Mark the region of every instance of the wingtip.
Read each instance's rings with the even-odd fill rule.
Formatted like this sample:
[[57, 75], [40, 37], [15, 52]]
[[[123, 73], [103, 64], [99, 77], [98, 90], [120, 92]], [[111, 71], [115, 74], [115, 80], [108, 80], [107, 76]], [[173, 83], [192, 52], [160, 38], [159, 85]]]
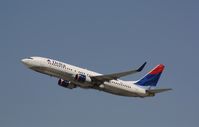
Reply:
[[144, 64], [137, 69], [137, 73], [138, 72], [142, 71], [145, 66], [147, 63], [148, 62], [144, 62]]
[[168, 88], [168, 91], [173, 90], [172, 88]]

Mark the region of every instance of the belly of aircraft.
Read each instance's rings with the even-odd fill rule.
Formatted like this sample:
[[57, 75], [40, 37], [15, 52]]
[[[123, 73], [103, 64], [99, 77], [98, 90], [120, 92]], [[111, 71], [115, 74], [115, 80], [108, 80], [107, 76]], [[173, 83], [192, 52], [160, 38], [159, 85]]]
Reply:
[[123, 89], [120, 89], [115, 87], [105, 86], [105, 89], [104, 87], [103, 91], [116, 95], [124, 96], [133, 97], [141, 97], [137, 94]]

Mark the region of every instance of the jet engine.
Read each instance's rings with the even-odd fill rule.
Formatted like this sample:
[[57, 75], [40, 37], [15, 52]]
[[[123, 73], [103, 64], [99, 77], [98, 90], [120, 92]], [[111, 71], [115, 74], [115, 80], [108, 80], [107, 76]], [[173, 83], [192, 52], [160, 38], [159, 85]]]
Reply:
[[85, 75], [81, 74], [77, 74], [76, 76], [75, 74], [75, 80], [82, 83], [87, 82], [91, 82], [91, 78]]
[[76, 85], [67, 80], [59, 79], [58, 81], [58, 85], [64, 87], [64, 88], [68, 88], [71, 89], [76, 87]]

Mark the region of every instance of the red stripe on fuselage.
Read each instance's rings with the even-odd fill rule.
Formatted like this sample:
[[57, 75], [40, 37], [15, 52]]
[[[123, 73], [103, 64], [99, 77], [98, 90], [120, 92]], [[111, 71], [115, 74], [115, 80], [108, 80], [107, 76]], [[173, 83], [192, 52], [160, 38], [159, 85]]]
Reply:
[[153, 70], [148, 73], [150, 74], [157, 74], [161, 73], [164, 69], [165, 66], [162, 64], [160, 64], [156, 66]]

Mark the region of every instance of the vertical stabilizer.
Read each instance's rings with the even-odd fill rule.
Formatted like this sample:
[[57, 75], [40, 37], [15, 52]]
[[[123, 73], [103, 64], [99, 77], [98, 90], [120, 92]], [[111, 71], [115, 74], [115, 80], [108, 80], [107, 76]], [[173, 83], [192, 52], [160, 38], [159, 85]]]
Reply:
[[160, 64], [158, 65], [148, 73], [141, 79], [136, 82], [135, 84], [142, 86], [156, 86], [159, 79], [164, 69], [164, 65], [162, 64]]

